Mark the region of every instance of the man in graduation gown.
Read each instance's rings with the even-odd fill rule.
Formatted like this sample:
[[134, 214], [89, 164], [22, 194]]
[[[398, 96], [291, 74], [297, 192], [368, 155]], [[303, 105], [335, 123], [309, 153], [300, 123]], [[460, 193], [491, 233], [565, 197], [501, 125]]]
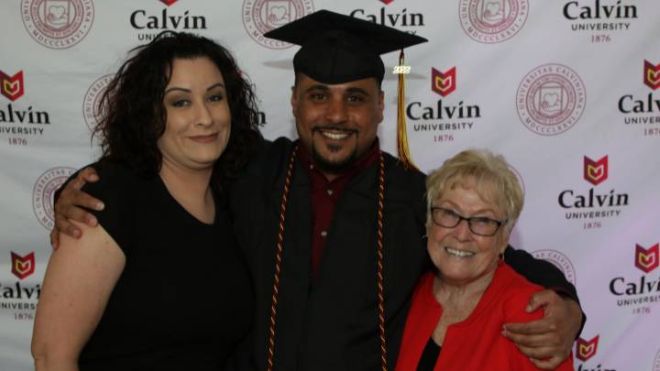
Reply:
[[[264, 36], [302, 45], [294, 58], [295, 81], [291, 102], [299, 139], [294, 141], [284, 138], [266, 144], [230, 190], [231, 206], [238, 238], [247, 258], [254, 284], [256, 303], [253, 331], [237, 354], [234, 368], [242, 370], [374, 370], [394, 367], [412, 291], [419, 277], [428, 266], [425, 238], [426, 208], [424, 174], [380, 150], [376, 130], [383, 119], [384, 95], [380, 87], [384, 74], [384, 65], [378, 55], [426, 41], [422, 38], [387, 27], [326, 11], [319, 11], [270, 32]], [[508, 248], [504, 259], [530, 280], [561, 293], [561, 297], [548, 289], [533, 299], [532, 307], [545, 305], [545, 319], [534, 323], [511, 326], [510, 336], [526, 354], [547, 367], [557, 364], [570, 353], [572, 341], [581, 327], [582, 318], [574, 288], [557, 268], [522, 251]], [[58, 205], [58, 215], [69, 214], [64, 206]]]
[[[390, 28], [324, 11], [320, 11], [265, 34], [267, 37], [302, 45], [294, 59], [295, 81], [291, 101], [299, 140], [279, 139], [266, 149], [234, 187], [232, 198], [237, 233], [253, 271], [257, 305], [251, 354], [254, 367], [262, 368], [272, 363], [277, 370], [372, 370], [394, 365], [407, 312], [409, 296], [427, 263], [424, 235], [426, 218], [425, 176], [379, 149], [376, 130], [383, 119], [384, 97], [380, 87], [384, 74], [384, 67], [379, 55], [426, 41], [422, 38]], [[575, 290], [552, 264], [535, 260], [525, 252], [508, 249], [506, 259], [530, 279], [549, 287], [561, 288], [575, 298]]]

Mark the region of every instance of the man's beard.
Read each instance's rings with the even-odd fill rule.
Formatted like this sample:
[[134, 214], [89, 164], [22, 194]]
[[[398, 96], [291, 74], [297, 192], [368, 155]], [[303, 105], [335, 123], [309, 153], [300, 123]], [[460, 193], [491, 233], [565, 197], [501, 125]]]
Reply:
[[[322, 156], [317, 149], [314, 141], [312, 138], [312, 157], [315, 165], [323, 172], [336, 175], [344, 172], [352, 166], [357, 161], [358, 141], [358, 132], [354, 131], [351, 135], [356, 137], [354, 138], [355, 144], [353, 149], [349, 156], [338, 162], [329, 161]], [[328, 148], [332, 150], [333, 145], [329, 145]], [[319, 133], [318, 135], [323, 135]]]

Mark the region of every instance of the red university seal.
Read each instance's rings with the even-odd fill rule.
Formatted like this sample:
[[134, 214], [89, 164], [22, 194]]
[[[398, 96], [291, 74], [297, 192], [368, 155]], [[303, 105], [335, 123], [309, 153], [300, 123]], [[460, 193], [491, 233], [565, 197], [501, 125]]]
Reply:
[[586, 105], [586, 90], [583, 82], [576, 72], [566, 66], [558, 64], [546, 64], [538, 67], [529, 72], [521, 81], [516, 96], [516, 103], [519, 116], [522, 122], [528, 129], [537, 134], [547, 136], [558, 135], [574, 126], [579, 119]]
[[54, 49], [65, 49], [77, 44], [88, 34], [93, 23], [94, 15], [94, 9], [92, 0], [22, 0], [21, 5], [22, 20], [30, 36], [36, 41], [44, 46]]
[[242, 18], [245, 29], [250, 37], [262, 46], [272, 49], [285, 49], [292, 45], [282, 41], [265, 38], [263, 34], [271, 30], [284, 25], [290, 22], [300, 18], [314, 11], [312, 0], [244, 0]]
[[471, 38], [476, 41], [483, 43], [498, 43], [509, 39], [519, 32], [527, 20], [529, 8], [528, 0], [460, 0], [459, 5], [459, 18], [464, 32]]

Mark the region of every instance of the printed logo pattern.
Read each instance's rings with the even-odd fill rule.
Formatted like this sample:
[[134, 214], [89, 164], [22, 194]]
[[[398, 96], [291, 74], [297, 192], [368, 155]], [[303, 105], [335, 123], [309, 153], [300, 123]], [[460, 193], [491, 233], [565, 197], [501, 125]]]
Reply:
[[286, 24], [302, 17], [314, 11], [312, 1], [310, 0], [244, 0], [242, 18], [246, 31], [250, 37], [262, 46], [273, 49], [283, 49], [291, 47], [292, 44], [281, 41], [266, 38], [262, 35], [271, 30]]
[[179, 0], [159, 0], [163, 3], [168, 6], [172, 5], [173, 4]]
[[588, 157], [584, 155], [584, 179], [595, 186], [597, 186], [608, 178], [608, 157], [607, 155], [596, 161], [594, 161]]
[[516, 96], [516, 104], [521, 122], [530, 130], [540, 135], [558, 135], [573, 127], [577, 123], [585, 108], [586, 102], [586, 88], [578, 74], [569, 67], [558, 64], [546, 64], [535, 68], [524, 77], [519, 86]]
[[660, 88], [660, 64], [654, 65], [645, 59], [644, 64], [644, 83], [653, 90]]
[[11, 254], [12, 269], [12, 273], [17, 277], [22, 280], [34, 273], [35, 267], [35, 262], [34, 251], [24, 256], [20, 256], [12, 251]]
[[618, 101], [617, 108], [626, 127], [636, 131], [640, 134], [645, 137], [651, 136], [660, 138], [660, 99], [656, 91], [660, 86], [660, 64], [655, 65], [647, 60], [643, 60], [642, 69], [643, 76], [641, 82], [650, 89], [642, 92], [635, 83], [636, 92], [625, 92], [619, 97]]
[[459, 0], [459, 16], [462, 28], [467, 35], [474, 40], [481, 43], [498, 43], [509, 39], [516, 35], [524, 25], [527, 19], [529, 7], [528, 0]]
[[598, 346], [599, 336], [595, 336], [595, 337], [588, 341], [580, 337], [576, 343], [576, 351], [575, 353], [577, 358], [582, 361], [585, 362], [591, 358], [596, 354]]
[[659, 248], [660, 244], [656, 244], [647, 249], [646, 249], [638, 244], [636, 245], [635, 260], [635, 266], [639, 269], [648, 274], [659, 266], [659, 256], [660, 258]]
[[456, 68], [455, 66], [444, 72], [432, 68], [432, 90], [438, 94], [444, 97], [449, 95], [456, 90]]
[[2, 71], [0, 71], [0, 93], [11, 101], [15, 101], [19, 98], [24, 95], [24, 86], [23, 71], [18, 72], [12, 76], [7, 75]]
[[65, 49], [77, 44], [85, 38], [89, 32], [93, 23], [94, 15], [94, 5], [92, 0], [21, 0], [22, 20], [29, 35], [37, 42], [46, 47], [54, 49]]

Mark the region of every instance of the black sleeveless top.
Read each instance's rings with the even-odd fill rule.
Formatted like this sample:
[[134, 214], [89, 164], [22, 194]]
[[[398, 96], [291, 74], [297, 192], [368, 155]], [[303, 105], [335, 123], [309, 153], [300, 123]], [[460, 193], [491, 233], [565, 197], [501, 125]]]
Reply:
[[242, 255], [237, 246], [226, 209], [216, 194], [216, 215], [214, 224], [202, 223], [190, 214], [170, 195], [159, 176], [144, 180], [122, 165], [104, 163], [96, 166], [100, 176], [99, 183], [85, 185], [85, 191], [104, 201], [106, 209], [95, 214], [100, 224], [119, 245], [126, 257], [126, 265], [112, 293], [101, 320], [79, 357], [80, 370], [182, 370], [199, 371], [222, 370], [229, 355], [246, 335], [252, 320], [253, 294], [246, 266]]

